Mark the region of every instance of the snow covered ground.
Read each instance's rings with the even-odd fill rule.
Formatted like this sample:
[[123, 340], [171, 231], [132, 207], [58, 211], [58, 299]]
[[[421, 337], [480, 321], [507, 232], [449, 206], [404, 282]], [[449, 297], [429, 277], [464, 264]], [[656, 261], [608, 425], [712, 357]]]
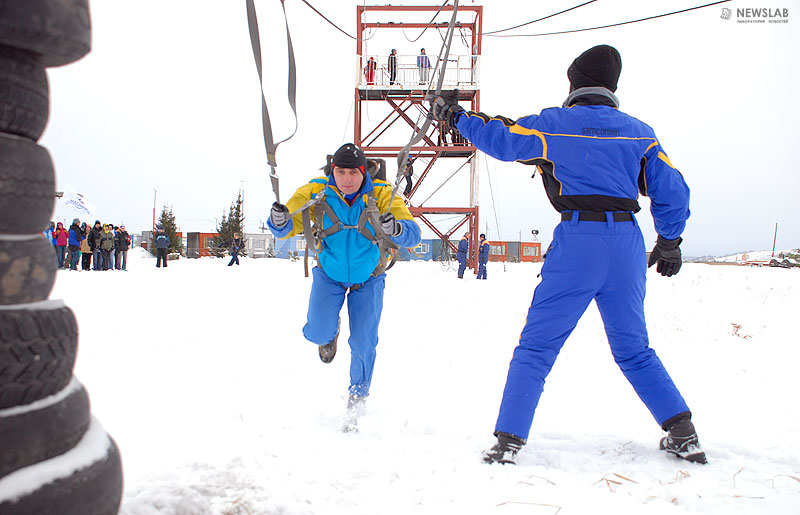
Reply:
[[647, 314], [651, 341], [689, 404], [710, 464], [704, 466], [681, 462], [657, 450], [661, 431], [612, 361], [596, 307], [592, 304], [565, 346], [546, 385], [527, 446], [522, 449], [517, 467], [481, 464], [479, 453], [493, 443], [492, 433], [509, 361], [525, 318], [540, 265], [489, 263], [488, 281], [460, 280], [434, 262], [399, 262], [388, 274], [377, 365], [367, 411], [357, 434], [340, 432], [346, 399], [349, 358], [345, 328], [336, 360], [328, 366], [319, 361], [316, 347], [302, 338], [310, 280], [303, 277], [303, 261], [243, 259], [241, 267], [226, 267], [227, 260], [208, 259], [171, 261], [168, 269], [155, 269], [155, 261], [139, 249], [131, 252], [128, 272], [60, 272], [51, 299], [61, 298], [75, 311], [81, 332], [76, 374], [88, 389], [94, 414], [120, 446], [127, 484], [121, 512], [126, 515], [173, 514], [557, 514], [800, 514], [800, 417], [797, 375], [799, 356], [796, 319], [800, 296], [800, 270], [688, 264], [671, 280], [648, 271]]

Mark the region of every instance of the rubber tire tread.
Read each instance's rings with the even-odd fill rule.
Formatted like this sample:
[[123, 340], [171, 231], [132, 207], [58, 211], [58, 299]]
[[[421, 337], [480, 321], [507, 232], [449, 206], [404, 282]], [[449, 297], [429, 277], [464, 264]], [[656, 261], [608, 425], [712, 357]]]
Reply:
[[116, 444], [109, 435], [110, 445], [108, 454], [102, 459], [68, 476], [49, 483], [30, 493], [17, 499], [0, 503], [0, 515], [47, 515], [51, 514], [66, 515], [116, 515], [119, 511], [122, 497], [123, 485], [122, 462]]
[[0, 417], [0, 442], [3, 442], [4, 451], [0, 455], [0, 478], [18, 469], [61, 455], [74, 447], [81, 439], [88, 429], [91, 419], [89, 398], [85, 388], [81, 386], [59, 402], [39, 409], [6, 417]]
[[45, 230], [53, 212], [55, 201], [55, 172], [53, 162], [47, 149], [31, 140], [18, 137], [0, 135], [0, 207], [0, 233], [9, 234], [34, 234]]
[[40, 61], [44, 67], [59, 66], [74, 62], [88, 53], [91, 47], [91, 27], [88, 0], [0, 0], [0, 44], [34, 52], [39, 55]]
[[0, 305], [22, 304], [46, 300], [54, 285], [57, 271], [57, 260], [53, 245], [44, 237], [37, 236], [32, 239], [18, 241], [0, 240]]
[[0, 409], [28, 404], [58, 392], [68, 384], [72, 376], [77, 352], [78, 333], [77, 322], [71, 309], [63, 307], [51, 310], [0, 310]]
[[49, 111], [49, 92], [47, 74], [35, 55], [26, 51], [0, 45], [0, 132], [13, 134], [37, 141], [42, 134], [47, 122]]

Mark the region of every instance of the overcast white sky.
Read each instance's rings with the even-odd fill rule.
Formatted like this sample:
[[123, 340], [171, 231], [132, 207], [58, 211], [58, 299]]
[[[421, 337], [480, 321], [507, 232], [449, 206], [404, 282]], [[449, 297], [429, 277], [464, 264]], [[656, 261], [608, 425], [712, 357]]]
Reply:
[[[800, 0], [735, 0], [725, 4], [622, 27], [547, 37], [484, 37], [481, 83], [481, 110], [515, 118], [561, 104], [568, 91], [566, 68], [580, 52], [598, 43], [612, 44], [622, 53], [623, 68], [617, 92], [622, 110], [654, 126], [660, 141], [692, 190], [692, 215], [684, 235], [683, 254], [692, 256], [771, 248], [776, 221], [778, 249], [800, 247], [800, 182], [794, 151], [800, 136], [800, 110], [797, 101]], [[155, 196], [157, 213], [165, 203], [174, 209], [181, 231], [211, 231], [243, 187], [248, 231], [257, 230], [273, 201], [262, 140], [258, 83], [249, 41], [244, 1], [182, 0], [96, 0], [92, 2], [93, 50], [84, 60], [49, 71], [52, 115], [41, 143], [52, 152], [60, 189], [68, 184], [96, 204], [100, 220], [126, 224], [132, 232], [150, 229]], [[277, 149], [282, 200], [318, 173], [325, 156], [352, 139], [355, 42], [332, 27], [299, 0], [285, 0], [298, 65], [298, 133]], [[481, 229], [492, 239], [530, 240], [530, 229], [540, 230], [539, 240], [547, 243], [558, 217], [547, 200], [539, 179], [530, 179], [531, 167], [481, 159]], [[262, 36], [267, 98], [277, 139], [287, 137], [294, 127], [286, 99], [286, 52], [282, 13], [279, 0], [256, 0]], [[600, 0], [572, 12], [504, 34], [529, 34], [583, 28], [630, 20], [709, 3], [701, 0], [647, 1]], [[461, 5], [484, 5], [484, 31], [509, 27], [582, 3], [578, 1], [462, 0]], [[442, 40], [433, 30], [414, 42], [417, 33], [393, 31], [370, 39], [367, 52], [384, 56], [393, 46], [401, 54], [416, 54], [421, 45], [436, 55]], [[363, 1], [309, 1], [348, 33], [355, 35], [356, 8]], [[737, 24], [736, 8], [788, 8], [788, 24]], [[443, 189], [437, 203], [467, 205], [469, 192], [457, 181]], [[655, 238], [646, 199], [640, 199], [643, 209], [639, 217], [649, 247]], [[733, 9], [732, 20], [721, 19], [722, 7]], [[429, 0], [394, 5], [441, 5]], [[427, 179], [434, 186], [442, 179]]]

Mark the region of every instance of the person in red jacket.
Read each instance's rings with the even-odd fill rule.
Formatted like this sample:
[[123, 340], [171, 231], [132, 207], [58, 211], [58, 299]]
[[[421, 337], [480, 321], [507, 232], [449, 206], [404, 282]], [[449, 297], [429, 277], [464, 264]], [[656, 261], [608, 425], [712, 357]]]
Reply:
[[56, 250], [58, 269], [63, 268], [65, 258], [66, 248], [68, 244], [69, 236], [68, 232], [63, 226], [62, 222], [58, 222], [56, 228], [53, 233], [53, 238], [56, 243]]

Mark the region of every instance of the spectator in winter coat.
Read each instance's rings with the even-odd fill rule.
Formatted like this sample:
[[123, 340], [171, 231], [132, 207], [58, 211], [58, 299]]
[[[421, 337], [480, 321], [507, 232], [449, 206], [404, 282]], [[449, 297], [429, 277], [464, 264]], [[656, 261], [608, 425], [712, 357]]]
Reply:
[[75, 218], [68, 232], [68, 244], [70, 252], [70, 270], [78, 270], [77, 265], [80, 258], [80, 252], [81, 244], [85, 237], [79, 225], [80, 221], [78, 218]]
[[81, 231], [84, 237], [81, 242], [80, 251], [81, 249], [82, 270], [87, 271], [91, 270], [92, 251], [89, 245], [89, 239], [90, 229], [84, 221], [81, 225]]
[[486, 279], [487, 264], [489, 259], [490, 249], [490, 244], [486, 240], [484, 234], [480, 234], [479, 253], [479, 267], [478, 272], [477, 279]]
[[170, 239], [166, 234], [163, 228], [159, 228], [157, 232], [155, 238], [156, 252], [157, 262], [156, 266], [157, 268], [161, 267], [161, 263], [163, 262], [163, 267], [167, 268], [167, 251], [170, 244]]
[[364, 71], [365, 77], [368, 85], [375, 85], [375, 76], [377, 65], [376, 61], [375, 61], [374, 57], [370, 57], [365, 66]]
[[[690, 409], [649, 343], [644, 314], [645, 279], [647, 267], [657, 263], [657, 272], [669, 278], [681, 268], [680, 238], [689, 217], [689, 190], [680, 172], [674, 167], [651, 127], [619, 110], [619, 101], [614, 94], [621, 69], [621, 57], [615, 48], [602, 44], [584, 52], [572, 62], [566, 73], [571, 87], [563, 107], [546, 109], [539, 114], [513, 119], [464, 110], [451, 95], [437, 97], [432, 104], [433, 117], [453, 125], [478, 149], [498, 159], [536, 166], [551, 204], [560, 212], [561, 222], [556, 227], [525, 324], [511, 361], [495, 430], [498, 442], [483, 455], [486, 462], [512, 463], [528, 436], [532, 420], [547, 377], [563, 344], [590, 303], [594, 300], [601, 314], [614, 360], [666, 435], [660, 442], [661, 449], [691, 462], [706, 463], [706, 458], [692, 423]], [[637, 198], [639, 194], [651, 197], [650, 208], [658, 238], [650, 257], [646, 259], [644, 241], [634, 214], [640, 210]]]
[[469, 234], [467, 231], [463, 236], [458, 245], [457, 252], [457, 258], [459, 263], [458, 274], [458, 278], [462, 279], [467, 266], [467, 261], [469, 250]]
[[397, 76], [397, 53], [396, 49], [392, 49], [388, 59], [389, 83], [391, 85], [395, 84]]
[[116, 254], [115, 263], [116, 269], [121, 270], [127, 270], [127, 255], [131, 240], [129, 235], [126, 230], [125, 226], [123, 225], [116, 231], [114, 243], [115, 253]]
[[112, 265], [111, 258], [111, 254], [114, 248], [114, 235], [110, 224], [105, 224], [103, 227], [103, 231], [100, 235], [99, 241], [99, 245], [102, 256], [103, 264], [103, 271], [109, 270]]
[[56, 252], [58, 268], [63, 268], [65, 260], [65, 253], [69, 239], [68, 231], [64, 229], [62, 222], [58, 222], [55, 229], [53, 238], [56, 242]]
[[378, 328], [382, 309], [385, 278], [386, 240], [399, 247], [414, 247], [420, 242], [420, 230], [400, 195], [392, 197], [392, 187], [388, 182], [372, 178], [366, 171], [367, 161], [363, 151], [353, 144], [345, 144], [336, 151], [329, 176], [317, 178], [298, 189], [285, 206], [274, 203], [268, 224], [275, 237], [287, 238], [303, 231], [303, 214], [299, 212], [290, 218], [290, 210], [297, 210], [312, 198], [323, 198], [324, 204], [313, 205], [308, 212], [311, 220], [321, 220], [323, 234], [316, 247], [318, 266], [314, 267], [307, 322], [303, 329], [304, 338], [318, 345], [320, 359], [327, 364], [334, 359], [339, 335], [339, 313], [346, 298], [348, 303], [351, 354], [348, 410], [350, 418], [346, 429], [352, 429], [364, 406], [364, 401], [369, 393], [378, 342]]
[[419, 71], [419, 83], [422, 84], [428, 82], [431, 65], [429, 57], [427, 56], [424, 48], [421, 47], [420, 54], [417, 58], [417, 64]]
[[92, 252], [93, 258], [93, 270], [98, 271], [103, 270], [103, 258], [100, 246], [100, 241], [103, 230], [100, 221], [97, 219], [87, 238], [89, 246]]
[[231, 260], [227, 266], [232, 266], [233, 264], [240, 265], [238, 255], [242, 247], [243, 243], [238, 233], [234, 233], [233, 238], [230, 249], [231, 256]]
[[52, 234], [55, 227], [55, 223], [52, 221], [50, 221], [48, 226], [41, 234], [46, 238], [47, 238], [50, 243], [53, 244], [53, 234]]

